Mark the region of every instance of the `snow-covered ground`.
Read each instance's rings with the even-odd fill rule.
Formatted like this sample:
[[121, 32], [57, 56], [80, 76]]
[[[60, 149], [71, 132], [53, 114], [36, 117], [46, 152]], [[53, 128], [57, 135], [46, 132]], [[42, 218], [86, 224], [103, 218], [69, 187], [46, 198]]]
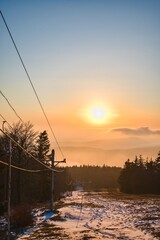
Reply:
[[18, 238], [19, 240], [30, 239], [30, 240], [35, 239], [73, 239], [77, 240], [94, 239], [113, 239], [130, 240], [134, 239], [141, 240], [153, 240], [160, 239], [160, 197], [140, 197], [117, 194], [112, 194], [105, 192], [90, 192], [76, 191], [71, 194], [65, 196], [58, 205], [60, 206], [57, 214], [48, 213], [46, 214], [39, 212], [36, 217], [37, 223], [34, 228], [29, 230], [29, 232]]

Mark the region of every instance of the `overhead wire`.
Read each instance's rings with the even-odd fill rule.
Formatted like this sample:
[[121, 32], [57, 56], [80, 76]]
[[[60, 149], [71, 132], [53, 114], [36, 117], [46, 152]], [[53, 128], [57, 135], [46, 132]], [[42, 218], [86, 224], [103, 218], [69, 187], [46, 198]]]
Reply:
[[15, 114], [19, 119], [23, 124], [24, 122], [20, 116], [18, 114], [11, 104], [7, 98], [2, 92], [0, 89], [0, 93], [7, 102], [8, 104], [14, 112]]
[[4, 135], [5, 135], [13, 142], [19, 147], [32, 158], [40, 164], [46, 168], [52, 171], [57, 172], [62, 172], [54, 169], [53, 169], [42, 162], [40, 161], [25, 149], [17, 142], [10, 136], [5, 132], [1, 129], [0, 130]]
[[[2, 115], [1, 113], [0, 116], [4, 121], [3, 122], [6, 123], [7, 123], [11, 130], [12, 129], [13, 131], [13, 128], [9, 123]], [[5, 127], [4, 126], [2, 122], [2, 129], [3, 130], [7, 130], [3, 128]], [[21, 134], [17, 133], [19, 137], [21, 136], [19, 135]], [[12, 150], [13, 152], [13, 147]]]
[[8, 124], [11, 129], [12, 127], [9, 123], [3, 116], [4, 115], [0, 114], [0, 117]]
[[[34, 173], [41, 172], [44, 170], [35, 170], [22, 168], [11, 164], [11, 167], [18, 170], [28, 172]], [[0, 161], [0, 163], [4, 165], [9, 166], [9, 164], [3, 161]]]
[[54, 132], [48, 118], [46, 114], [43, 106], [41, 102], [37, 92], [34, 86], [30, 76], [25, 65], [20, 53], [16, 44], [10, 30], [4, 17], [1, 10], [0, 9], [0, 13], [6, 27], [13, 44], [15, 48], [20, 60], [25, 72], [30, 83], [35, 95], [37, 99], [41, 109], [47, 122], [51, 132], [54, 138], [60, 152], [63, 158], [64, 158], [64, 156], [63, 152], [61, 148]]
[[[4, 115], [0, 114], [0, 117], [8, 124], [11, 129], [13, 129], [13, 128], [9, 123], [3, 116]], [[56, 170], [54, 169], [54, 171], [59, 173], [64, 171], [62, 170]], [[37, 170], [40, 171], [46, 171], [44, 170]], [[48, 170], [53, 170], [52, 168]], [[57, 165], [53, 166], [56, 167], [56, 166]], [[16, 143], [18, 144], [17, 141]], [[0, 129], [0, 131], [1, 131], [1, 130]], [[3, 131], [3, 133], [4, 133], [4, 132]], [[64, 160], [65, 160], [65, 159], [64, 158]], [[45, 166], [46, 166], [46, 165], [45, 164]]]
[[[9, 123], [2, 115], [1, 113], [0, 116], [3, 120], [4, 120], [2, 124], [2, 130], [7, 130], [5, 129], [4, 128], [4, 123], [7, 123], [10, 128], [13, 129], [13, 128]], [[18, 134], [17, 132], [18, 136], [20, 136], [19, 132]], [[12, 150], [13, 150], [13, 149], [12, 148]], [[24, 164], [24, 163], [23, 162], [23, 164]]]
[[5, 121], [7, 120], [1, 115], [3, 114], [0, 114], [1, 118]]

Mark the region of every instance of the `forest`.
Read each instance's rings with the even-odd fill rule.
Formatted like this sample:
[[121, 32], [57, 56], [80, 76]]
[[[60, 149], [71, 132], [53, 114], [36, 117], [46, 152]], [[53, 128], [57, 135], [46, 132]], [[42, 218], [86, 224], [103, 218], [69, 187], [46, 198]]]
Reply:
[[118, 179], [120, 174], [121, 168], [119, 167], [112, 167], [104, 165], [102, 167], [98, 166], [83, 165], [83, 166], [76, 167], [78, 166], [68, 167], [67, 167], [70, 177], [72, 180], [74, 186], [80, 186], [84, 189], [87, 190], [91, 190], [114, 189], [118, 188]]
[[136, 156], [134, 161], [130, 161], [129, 158], [125, 163], [124, 167], [122, 170], [120, 174], [119, 179], [120, 190], [125, 193], [134, 194], [160, 194], [160, 153], [159, 151], [157, 158], [154, 160], [143, 159], [141, 155], [138, 157]]

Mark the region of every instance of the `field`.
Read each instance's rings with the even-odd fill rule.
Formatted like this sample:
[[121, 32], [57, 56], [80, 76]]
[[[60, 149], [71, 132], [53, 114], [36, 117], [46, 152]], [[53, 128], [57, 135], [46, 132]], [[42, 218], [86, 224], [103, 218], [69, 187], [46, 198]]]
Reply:
[[160, 197], [152, 196], [144, 196], [126, 195], [118, 193], [98, 192], [91, 192], [75, 191], [71, 193], [67, 193], [65, 197], [56, 205], [57, 209], [57, 213], [53, 214], [50, 212], [44, 212], [44, 209], [39, 209], [35, 210], [35, 215], [36, 223], [34, 227], [30, 229], [24, 234], [18, 237], [17, 239], [21, 240], [45, 239], [43, 240], [56, 239], [73, 239], [77, 240], [96, 239], [113, 239], [130, 240], [134, 239], [141, 240], [147, 240], [160, 239]]

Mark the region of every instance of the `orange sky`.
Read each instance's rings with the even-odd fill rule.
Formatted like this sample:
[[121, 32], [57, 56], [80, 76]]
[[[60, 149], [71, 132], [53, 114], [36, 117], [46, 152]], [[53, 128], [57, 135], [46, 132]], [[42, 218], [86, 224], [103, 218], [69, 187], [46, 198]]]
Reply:
[[[159, 28], [160, 16], [160, 2], [144, 0], [131, 3], [125, 0], [119, 1], [92, 1], [87, 3], [83, 1], [33, 1], [29, 1], [14, 4], [10, 1], [2, 1], [1, 8], [26, 66], [32, 81], [59, 142], [63, 145], [70, 145], [74, 146], [81, 141], [81, 146], [90, 141], [103, 140], [103, 148], [107, 145], [111, 148], [124, 147], [128, 148], [160, 145], [160, 104], [159, 95], [160, 83], [159, 52], [160, 32]], [[56, 147], [45, 119], [9, 36], [1, 18], [0, 20], [0, 34], [2, 38], [0, 61], [2, 68], [0, 75], [2, 91], [24, 121], [31, 121], [34, 125], [36, 130], [40, 131], [47, 130], [53, 147]], [[1, 113], [10, 124], [19, 120], [2, 96], [0, 96]]]

